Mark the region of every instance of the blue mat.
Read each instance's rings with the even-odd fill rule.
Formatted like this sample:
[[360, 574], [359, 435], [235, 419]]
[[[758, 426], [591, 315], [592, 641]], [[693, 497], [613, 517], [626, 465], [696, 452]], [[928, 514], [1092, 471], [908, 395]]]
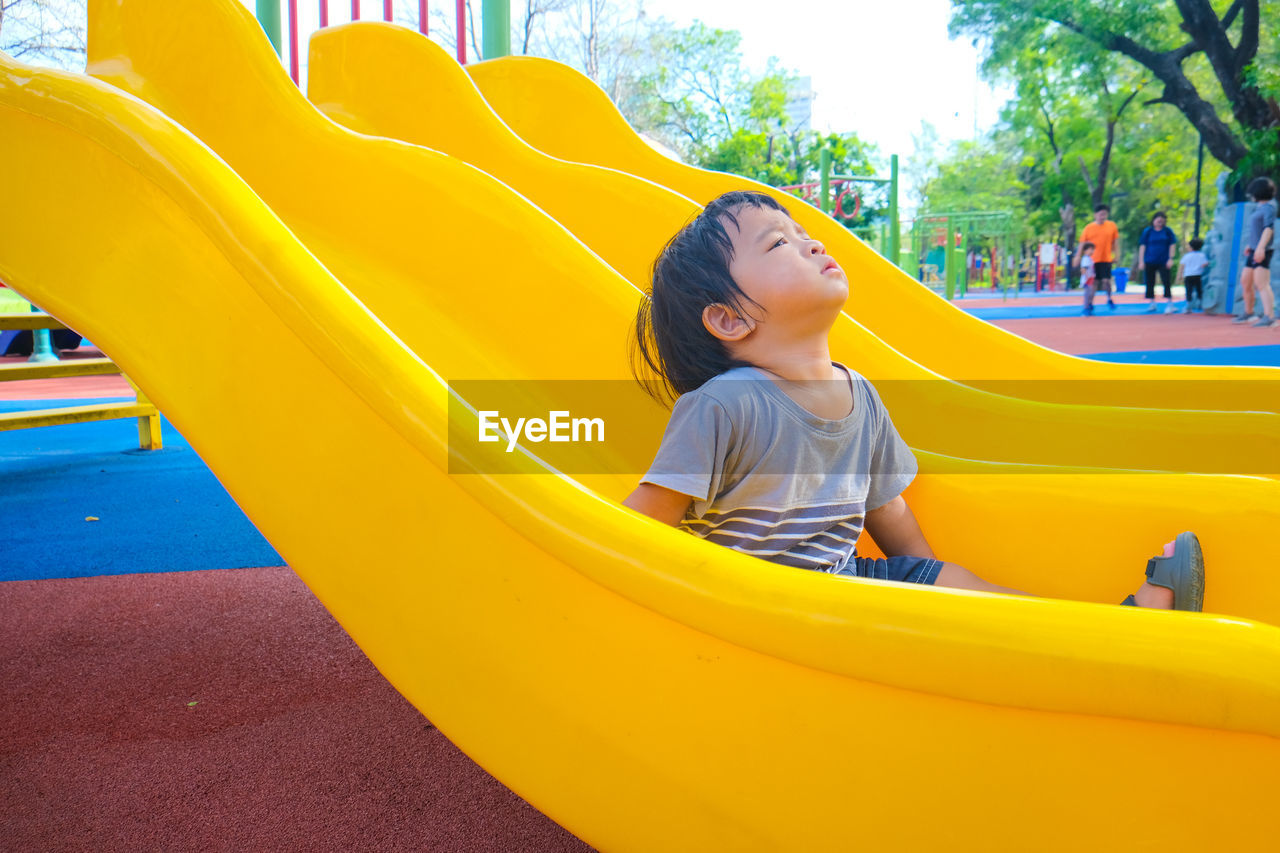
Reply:
[[[162, 418], [164, 451], [138, 451], [136, 419], [126, 419], [0, 432], [0, 581], [284, 565], [284, 561], [262, 537], [174, 427]], [[82, 405], [109, 400], [0, 401], [0, 412]]]
[[1280, 345], [1256, 345], [1252, 346], [1101, 353], [1088, 354], [1081, 357], [1107, 362], [1187, 365], [1242, 366], [1263, 366], [1280, 367]]
[[[1074, 317], [1082, 315], [1083, 305], [1083, 296], [1078, 303], [1070, 305], [1038, 306], [1033, 304], [1029, 305], [1016, 305], [982, 308], [961, 308], [975, 317], [986, 320], [997, 320]], [[1116, 316], [1136, 316], [1148, 313], [1147, 303], [1118, 303], [1115, 310], [1111, 310], [1106, 307], [1105, 299], [1097, 298], [1094, 305], [1095, 317]], [[1173, 303], [1178, 312], [1185, 305], [1185, 301], [1177, 301]], [[1166, 303], [1161, 302], [1159, 311], [1163, 312]]]

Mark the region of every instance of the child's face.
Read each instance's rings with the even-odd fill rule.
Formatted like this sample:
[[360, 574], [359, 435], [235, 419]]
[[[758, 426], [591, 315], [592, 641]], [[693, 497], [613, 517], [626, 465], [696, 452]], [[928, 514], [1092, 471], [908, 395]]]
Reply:
[[810, 238], [800, 225], [782, 211], [747, 206], [735, 211], [739, 226], [736, 230], [731, 223], [725, 223], [735, 252], [728, 269], [735, 282], [749, 298], [764, 308], [770, 323], [796, 321], [809, 325], [830, 314], [832, 322], [847, 300], [849, 287], [846, 274], [819, 242]]

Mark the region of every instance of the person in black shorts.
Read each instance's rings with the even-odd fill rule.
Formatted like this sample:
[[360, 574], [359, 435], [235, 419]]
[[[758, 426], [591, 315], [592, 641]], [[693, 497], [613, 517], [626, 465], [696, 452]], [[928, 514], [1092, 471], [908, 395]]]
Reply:
[[1252, 324], [1256, 327], [1269, 327], [1275, 325], [1274, 299], [1270, 281], [1271, 277], [1270, 268], [1273, 255], [1277, 208], [1275, 199], [1276, 185], [1268, 176], [1255, 178], [1249, 185], [1246, 192], [1257, 204], [1248, 218], [1245, 233], [1245, 262], [1241, 277], [1245, 313], [1235, 319], [1234, 323], [1247, 323], [1254, 315], [1255, 291], [1262, 307], [1262, 315]]

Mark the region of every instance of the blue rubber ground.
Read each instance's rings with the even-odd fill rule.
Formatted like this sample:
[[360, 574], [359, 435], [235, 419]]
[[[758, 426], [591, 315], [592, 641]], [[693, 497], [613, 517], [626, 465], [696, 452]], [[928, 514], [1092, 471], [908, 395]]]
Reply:
[[[1083, 308], [1083, 297], [1078, 303], [1069, 305], [1051, 305], [1017, 304], [1006, 306], [978, 308], [963, 308], [963, 303], [958, 303], [961, 308], [973, 316], [986, 320], [1000, 320], [1073, 317], [1081, 315]], [[1136, 316], [1148, 313], [1147, 303], [1118, 303], [1114, 310], [1107, 309], [1105, 299], [1099, 298], [1095, 299], [1094, 309], [1097, 316]], [[1176, 301], [1172, 304], [1180, 312], [1186, 301]], [[1165, 302], [1160, 302], [1160, 309], [1163, 313]]]
[[1229, 366], [1236, 365], [1280, 367], [1280, 344], [1233, 347], [1095, 353], [1081, 356], [1095, 360], [1122, 363], [1143, 363], [1156, 364]]
[[[0, 432], [0, 581], [155, 572], [185, 571], [284, 565], [284, 561], [262, 537], [192, 449], [167, 420], [162, 423], [164, 451], [138, 452], [136, 420], [127, 419]], [[93, 400], [37, 401], [0, 401], [0, 412], [89, 404]]]

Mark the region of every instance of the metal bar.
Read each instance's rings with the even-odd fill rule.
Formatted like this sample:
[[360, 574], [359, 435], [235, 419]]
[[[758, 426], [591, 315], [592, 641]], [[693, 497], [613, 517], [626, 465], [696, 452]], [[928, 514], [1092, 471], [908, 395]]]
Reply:
[[[50, 333], [47, 328], [33, 329], [33, 351], [28, 359], [29, 363], [40, 365], [55, 364], [59, 363], [59, 356], [57, 350], [53, 348]], [[32, 304], [29, 310], [33, 313], [39, 313], [40, 309]]]
[[830, 195], [832, 157], [830, 150], [825, 147], [820, 150], [820, 208], [829, 215], [833, 212]]
[[466, 34], [467, 30], [466, 21], [466, 11], [465, 0], [456, 0], [456, 24], [455, 28], [457, 45], [456, 50], [457, 61], [461, 64], [465, 65], [467, 61], [466, 46]]
[[482, 58], [487, 60], [510, 55], [510, 0], [482, 0]]
[[888, 258], [893, 265], [900, 265], [900, 251], [901, 241], [898, 200], [899, 180], [899, 162], [897, 154], [891, 154], [889, 188], [890, 186], [888, 205], [889, 228], [888, 235]]
[[1200, 235], [1201, 217], [1201, 196], [1202, 174], [1204, 159], [1204, 141], [1202, 135], [1199, 142], [1195, 190], [1194, 215], [1194, 230], [1193, 237], [1198, 239]]
[[0, 430], [13, 430], [33, 427], [57, 425], [132, 417], [147, 418], [157, 415], [154, 405], [125, 402], [126, 403], [104, 404], [14, 412], [0, 414]]
[[299, 82], [299, 36], [297, 0], [288, 0], [288, 20], [290, 63], [290, 75], [296, 86]]
[[329, 5], [328, 0], [319, 0], [319, 27], [324, 28], [329, 26]]
[[255, 15], [278, 55], [281, 53], [281, 20], [279, 0], [256, 0]]
[[74, 359], [44, 363], [22, 363], [7, 365], [0, 365], [0, 381], [12, 381], [34, 379], [46, 379], [73, 376], [102, 375], [113, 375], [121, 372], [119, 367], [106, 358], [92, 358], [88, 359]]
[[392, 0], [384, 0], [383, 5], [383, 20], [386, 22], [392, 22], [394, 18], [393, 11], [393, 5]]
[[0, 313], [0, 330], [67, 329], [66, 325], [44, 313], [18, 314]]
[[428, 7], [428, 0], [419, 0], [418, 5], [418, 28], [420, 33], [424, 35], [428, 35], [429, 24]]
[[360, 0], [351, 0], [351, 20], [356, 21], [360, 20]]

